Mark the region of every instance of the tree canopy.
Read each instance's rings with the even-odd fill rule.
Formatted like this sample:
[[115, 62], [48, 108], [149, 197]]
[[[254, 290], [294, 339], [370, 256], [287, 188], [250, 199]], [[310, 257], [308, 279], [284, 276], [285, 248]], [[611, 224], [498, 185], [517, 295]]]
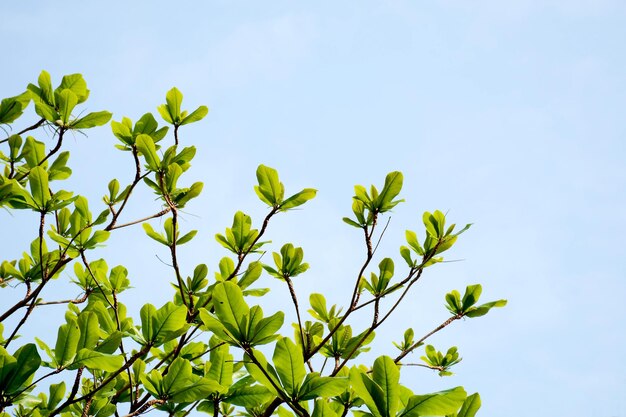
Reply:
[[[43, 71], [35, 84], [29, 84], [25, 92], [0, 102], [0, 122], [5, 132], [0, 156], [5, 168], [0, 176], [0, 205], [7, 214], [22, 210], [31, 212], [38, 232], [20, 259], [0, 260], [0, 416], [139, 416], [155, 408], [175, 417], [197, 412], [220, 416], [343, 417], [350, 412], [360, 417], [474, 416], [480, 406], [479, 394], [468, 395], [463, 386], [429, 394], [415, 393], [399, 382], [403, 365], [420, 365], [446, 377], [461, 359], [456, 346], [440, 352], [426, 340], [459, 319], [479, 317], [507, 303], [504, 299], [480, 304], [481, 284], [470, 285], [462, 292], [453, 289], [443, 297], [450, 316], [420, 338], [409, 327], [395, 347], [368, 364], [358, 363], [359, 354], [368, 351], [377, 329], [388, 321], [428, 268], [436, 265], [470, 225], [458, 228], [439, 210], [422, 214], [423, 231], [406, 231], [406, 242], [399, 248], [400, 265], [376, 252], [386, 229], [380, 223], [402, 200], [403, 173], [390, 171], [380, 186], [355, 186], [351, 214], [342, 220], [363, 236], [364, 261], [355, 273], [353, 288], [344, 306], [328, 305], [324, 294], [312, 293], [306, 306], [297, 296], [296, 283], [309, 269], [303, 249], [289, 242], [275, 248], [264, 236], [273, 219], [303, 205], [316, 196], [316, 189], [293, 190], [284, 185], [276, 169], [260, 164], [256, 171], [255, 193], [268, 212], [257, 227], [247, 213], [236, 211], [231, 225], [214, 237], [226, 253], [210, 276], [208, 265], [181, 265], [178, 248], [193, 241], [198, 231], [181, 226], [180, 211], [202, 193], [203, 182], [185, 182], [196, 152], [195, 146], [185, 146], [181, 127], [201, 121], [208, 113], [206, 105], [183, 111], [183, 93], [172, 87], [156, 110], [165, 123], [162, 127], [151, 112], [134, 121], [126, 117], [109, 123], [121, 158], [127, 158], [135, 176], [128, 185], [113, 177], [104, 190], [103, 202], [94, 202], [61, 187], [72, 174], [64, 144], [65, 135], [107, 125], [113, 116], [109, 111], [81, 112], [90, 92], [81, 74], [67, 74], [55, 88], [49, 74]], [[165, 305], [144, 304], [138, 317], [129, 316], [124, 300], [132, 291], [128, 270], [122, 265], [109, 266], [98, 250], [117, 229], [141, 225], [148, 239], [165, 247], [170, 256], [172, 297]], [[21, 330], [27, 329], [34, 310], [60, 304], [67, 306], [63, 323], [50, 323], [57, 336], [53, 347], [37, 337], [32, 340], [18, 339]], [[161, 204], [159, 211], [137, 219], [126, 219], [127, 205], [140, 186], [150, 189]], [[262, 283], [265, 279], [277, 279], [289, 289], [293, 311], [279, 311], [263, 302], [268, 290]], [[70, 275], [81, 296], [59, 300], [44, 298], [43, 289], [66, 279]], [[406, 355], [424, 347], [420, 364], [405, 363]], [[18, 124], [29, 107], [34, 108], [35, 120], [21, 128]], [[355, 320], [355, 311], [370, 311], [372, 320], [364, 324]], [[48, 146], [40, 136], [53, 137]]]

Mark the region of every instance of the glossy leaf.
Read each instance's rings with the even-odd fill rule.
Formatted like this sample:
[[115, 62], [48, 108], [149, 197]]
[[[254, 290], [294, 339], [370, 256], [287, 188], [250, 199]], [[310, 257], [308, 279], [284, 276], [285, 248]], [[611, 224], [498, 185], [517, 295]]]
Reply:
[[274, 352], [273, 359], [274, 364], [282, 385], [287, 393], [294, 397], [298, 392], [301, 384], [306, 374], [302, 350], [292, 341], [288, 338], [284, 337], [277, 342]]
[[467, 395], [465, 391], [462, 387], [457, 387], [452, 389], [424, 395], [415, 395], [410, 398], [407, 405], [404, 410], [400, 413], [398, 417], [438, 416], [444, 416], [456, 412], [462, 405]]
[[85, 116], [81, 118], [75, 120], [69, 125], [73, 129], [86, 129], [104, 125], [109, 122], [112, 116], [112, 112], [104, 111], [95, 112], [89, 113]]

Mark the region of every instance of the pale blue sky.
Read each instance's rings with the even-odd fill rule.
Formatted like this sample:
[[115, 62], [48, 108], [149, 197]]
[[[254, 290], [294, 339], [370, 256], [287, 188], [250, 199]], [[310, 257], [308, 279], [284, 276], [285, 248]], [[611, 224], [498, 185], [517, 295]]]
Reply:
[[[305, 209], [279, 218], [268, 232], [276, 247], [289, 240], [303, 247], [312, 269], [295, 284], [303, 299], [311, 291], [329, 293], [332, 301], [345, 304], [363, 252], [360, 234], [339, 220], [349, 213], [353, 184], [381, 184], [387, 171], [400, 170], [405, 174], [404, 204], [397, 207], [379, 254], [395, 257], [398, 271], [402, 261], [397, 252], [406, 228], [419, 231], [423, 210], [447, 210], [452, 221], [476, 223], [448, 256], [462, 261], [429, 269], [410, 302], [402, 310], [398, 321], [380, 332], [376, 353], [393, 353], [389, 340], [398, 340], [406, 325], [423, 335], [446, 317], [442, 299], [447, 291], [480, 281], [486, 301], [506, 297], [510, 305], [481, 318], [456, 324], [430, 341], [441, 350], [456, 344], [464, 358], [453, 378], [443, 378], [416, 368], [403, 369], [403, 380], [420, 393], [460, 385], [483, 396], [482, 416], [539, 416], [626, 417], [626, 329], [621, 298], [626, 290], [623, 235], [626, 230], [626, 131], [622, 116], [626, 105], [626, 4], [617, 0], [395, 2], [185, 2], [16, 2], [0, 6], [0, 35], [3, 40], [0, 88], [3, 97], [15, 95], [45, 69], [58, 81], [65, 73], [82, 72], [92, 92], [87, 111], [109, 109], [118, 121], [123, 115], [135, 119], [163, 102], [165, 91], [176, 85], [184, 94], [188, 108], [205, 103], [212, 110], [203, 122], [182, 131], [183, 142], [200, 148], [191, 176], [206, 183], [201, 200], [189, 206], [184, 226], [201, 230], [196, 241], [182, 250], [188, 264], [208, 262], [212, 271], [223, 253], [212, 237], [230, 223], [235, 210], [245, 210], [259, 224], [265, 210], [252, 191], [255, 167], [261, 163], [278, 168], [289, 191], [312, 185], [321, 191]], [[97, 202], [111, 177], [129, 180], [132, 164], [120, 160], [108, 127], [68, 140], [75, 175], [69, 184]], [[150, 299], [157, 305], [170, 297], [168, 270], [154, 257], [161, 249], [145, 240], [130, 259], [131, 242], [143, 239], [138, 230], [114, 234], [106, 251], [110, 264], [127, 264], [136, 290], [125, 301], [133, 308]], [[35, 237], [32, 215], [11, 218], [0, 212], [5, 237], [18, 234], [25, 243]], [[284, 287], [273, 285], [272, 301], [291, 312]], [[1, 239], [2, 259], [20, 257], [20, 247]], [[146, 213], [146, 206], [136, 205], [127, 220]], [[156, 281], [164, 291], [152, 294]]]

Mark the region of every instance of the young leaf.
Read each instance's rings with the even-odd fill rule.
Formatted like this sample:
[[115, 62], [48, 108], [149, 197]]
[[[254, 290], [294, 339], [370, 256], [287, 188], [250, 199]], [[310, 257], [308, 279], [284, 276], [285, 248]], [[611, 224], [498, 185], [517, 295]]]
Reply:
[[503, 299], [487, 303], [486, 303], [476, 307], [471, 307], [464, 315], [471, 318], [483, 316], [488, 313], [491, 308], [498, 307], [503, 307], [507, 305], [507, 300]]
[[462, 405], [467, 395], [465, 391], [462, 387], [457, 387], [452, 389], [424, 395], [415, 395], [410, 398], [407, 405], [404, 410], [400, 413], [398, 417], [438, 416], [444, 416], [456, 412]]
[[316, 196], [317, 190], [310, 188], [306, 188], [294, 195], [286, 199], [280, 206], [281, 211], [285, 211], [299, 206], [314, 198]]
[[259, 185], [255, 186], [255, 190], [260, 199], [267, 204], [274, 207], [279, 206], [283, 202], [284, 192], [284, 186], [279, 180], [277, 171], [274, 169], [260, 164], [256, 172], [257, 179]]
[[464, 402], [456, 417], [475, 417], [476, 413], [477, 413], [481, 406], [481, 399], [479, 394], [475, 393], [467, 397]]
[[390, 173], [386, 176], [385, 183], [376, 201], [376, 206], [381, 213], [390, 210], [404, 200], [392, 201], [401, 191], [403, 183], [403, 176], [401, 172], [395, 171]]
[[191, 113], [182, 119], [180, 123], [181, 126], [184, 125], [202, 120], [208, 113], [208, 107], [204, 106], [200, 106], [195, 110]]
[[84, 129], [91, 128], [104, 125], [109, 122], [112, 116], [112, 113], [105, 111], [99, 111], [90, 113], [83, 117], [75, 120], [70, 124], [70, 129]]
[[167, 109], [171, 119], [177, 125], [180, 121], [181, 105], [183, 97], [182, 93], [175, 87], [174, 87], [166, 93], [166, 97]]
[[59, 109], [59, 114], [64, 126], [68, 124], [72, 111], [78, 102], [78, 98], [75, 93], [68, 89], [63, 89], [57, 96], [57, 101]]
[[136, 139], [136, 146], [139, 151], [144, 157], [147, 165], [149, 169], [156, 172], [160, 170], [160, 160], [157, 154], [153, 139], [149, 136], [144, 134], [139, 134]]
[[482, 292], [482, 287], [479, 283], [475, 285], [470, 285], [466, 287], [466, 290], [462, 300], [462, 305], [463, 311], [466, 311], [477, 302]]

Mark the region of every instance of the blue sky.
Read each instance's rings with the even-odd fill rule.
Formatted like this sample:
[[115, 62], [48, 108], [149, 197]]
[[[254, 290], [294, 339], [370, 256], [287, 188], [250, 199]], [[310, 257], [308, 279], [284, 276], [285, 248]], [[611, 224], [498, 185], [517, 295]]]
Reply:
[[[184, 94], [188, 108], [205, 103], [212, 110], [203, 122], [182, 131], [183, 141], [200, 148], [190, 178], [205, 181], [204, 196], [186, 210], [185, 226], [200, 230], [197, 240], [181, 254], [190, 265], [206, 261], [213, 271], [223, 253], [212, 237], [230, 223], [235, 210], [245, 210], [259, 225], [265, 209], [253, 193], [255, 167], [261, 163], [277, 168], [289, 191], [311, 186], [320, 190], [317, 198], [302, 210], [278, 218], [268, 234], [276, 249], [287, 240], [303, 247], [312, 269], [295, 284], [303, 299], [310, 292], [327, 292], [331, 301], [345, 304], [364, 251], [359, 233], [340, 222], [349, 213], [353, 184], [381, 184], [387, 171], [400, 170], [405, 174], [404, 204], [397, 206], [378, 254], [395, 258], [398, 270], [402, 261], [397, 252], [407, 228], [421, 232], [421, 212], [441, 209], [456, 223], [474, 223], [448, 257], [460, 261], [436, 266], [427, 273], [396, 322], [379, 332], [376, 353], [392, 353], [389, 340], [397, 340], [407, 325], [423, 335], [447, 317], [442, 303], [445, 293], [480, 281], [485, 299], [507, 298], [510, 305], [479, 319], [457, 323], [430, 341], [441, 350], [456, 344], [464, 358], [453, 378], [442, 378], [415, 368], [403, 369], [403, 380], [420, 393], [460, 385], [483, 396], [483, 416], [626, 416], [625, 324], [621, 299], [626, 289], [623, 235], [626, 231], [625, 50], [626, 5], [618, 0], [397, 2], [198, 2], [176, 5], [169, 1], [40, 3], [16, 2], [0, 7], [3, 64], [0, 68], [0, 89], [3, 97], [17, 94], [45, 68], [57, 81], [66, 73], [83, 72], [92, 92], [87, 111], [110, 109], [116, 121], [127, 115], [134, 120], [163, 101], [166, 90], [176, 85]], [[169, 298], [168, 271], [155, 257], [161, 250], [142, 238], [140, 231], [124, 231], [112, 237], [104, 252], [111, 265], [122, 263], [129, 267], [135, 289], [126, 301], [132, 310], [149, 300], [157, 304]], [[75, 174], [68, 185], [97, 202], [110, 178], [130, 179], [132, 165], [118, 156], [110, 130], [104, 128], [68, 140]], [[5, 236], [20, 236], [22, 247], [1, 239], [2, 259], [19, 257], [24, 244], [36, 236], [32, 217], [0, 215]], [[290, 312], [285, 289], [270, 282], [274, 303]], [[146, 213], [145, 205], [135, 205], [127, 220]], [[128, 256], [134, 242], [142, 248]], [[164, 290], [155, 293], [156, 280]]]

